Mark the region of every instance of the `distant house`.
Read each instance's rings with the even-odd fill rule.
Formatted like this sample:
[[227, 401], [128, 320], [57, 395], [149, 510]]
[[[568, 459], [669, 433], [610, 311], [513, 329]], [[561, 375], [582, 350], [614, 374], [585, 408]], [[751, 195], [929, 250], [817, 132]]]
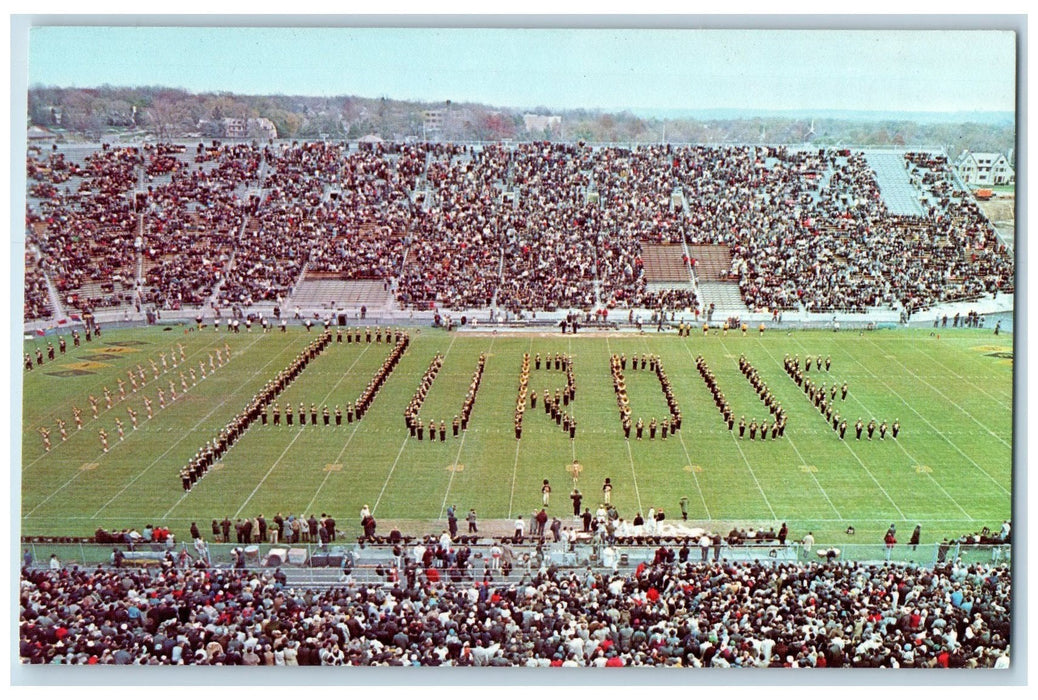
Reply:
[[558, 133], [561, 131], [562, 117], [558, 115], [548, 115], [524, 114], [523, 117], [525, 130], [529, 133], [538, 134], [546, 131], [554, 133]]
[[960, 177], [967, 185], [977, 186], [1005, 185], [1015, 183], [1015, 172], [1006, 156], [1000, 153], [974, 153], [966, 150], [955, 160], [955, 168]]
[[49, 130], [39, 126], [34, 125], [28, 128], [27, 137], [28, 141], [38, 141], [56, 140], [57, 136]]
[[199, 124], [199, 128], [205, 136], [214, 138], [243, 139], [249, 138], [258, 139], [277, 139], [277, 128], [269, 118], [244, 118], [224, 118], [217, 120], [202, 120]]
[[432, 135], [439, 134], [443, 131], [444, 119], [446, 113], [445, 110], [426, 110], [422, 112], [423, 126], [426, 135]]

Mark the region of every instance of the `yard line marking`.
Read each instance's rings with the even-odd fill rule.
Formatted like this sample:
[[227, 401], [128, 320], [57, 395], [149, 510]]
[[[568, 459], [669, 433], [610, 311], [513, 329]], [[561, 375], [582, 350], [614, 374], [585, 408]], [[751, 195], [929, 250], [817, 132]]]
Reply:
[[[519, 449], [522, 440], [516, 440], [516, 448], [513, 469], [513, 474], [509, 499], [508, 518], [511, 519], [515, 492], [515, 487], [517, 476]], [[531, 337], [527, 352], [529, 354], [533, 346], [533, 338]]]
[[[392, 475], [407, 444], [409, 437], [405, 435], [404, 441], [401, 446], [400, 450], [388, 474], [374, 506], [371, 510], [373, 515], [388, 485]], [[452, 337], [447, 349], [441, 357], [444, 362], [449, 354], [458, 336], [456, 332]], [[453, 478], [453, 471], [450, 477]]]
[[[754, 472], [752, 467], [741, 448], [737, 439], [732, 431], [728, 431], [751, 475], [764, 501], [772, 515], [773, 519], [778, 520], [778, 517]], [[682, 345], [684, 346], [692, 362], [693, 366], [695, 365], [695, 358], [687, 343]], [[724, 346], [727, 354], [727, 346]]]
[[946, 365], [940, 362], [929, 354], [921, 347], [914, 347], [924, 356], [936, 365], [942, 368], [958, 379], [963, 381], [976, 389], [1004, 408], [1012, 411], [1012, 393], [1010, 393], [1008, 402], [987, 392], [983, 387], [970, 381], [971, 377], [958, 374]]
[[[933, 483], [966, 517], [971, 522], [977, 522], [944, 488], [929, 472], [927, 476]], [[891, 438], [895, 444], [899, 447], [912, 462], [919, 465], [921, 462], [910, 454], [901, 442], [894, 438]], [[860, 399], [856, 395], [851, 394], [852, 399], [862, 408], [865, 413], [869, 413], [868, 409]]]
[[624, 442], [627, 448], [629, 459], [632, 471], [633, 484], [635, 489], [635, 493], [638, 504], [638, 511], [639, 513], [643, 512], [642, 503], [640, 499], [640, 492], [638, 486], [636, 473], [633, 460], [633, 453], [631, 449], [629, 440]]
[[397, 455], [388, 474], [385, 482], [374, 505], [371, 510], [372, 516], [375, 513], [383, 495], [389, 483], [392, 474], [396, 467], [403, 452], [407, 445], [409, 437], [405, 436]]
[[[132, 400], [131, 397], [135, 395], [131, 393], [123, 400], [120, 396], [118, 401], [113, 401], [113, 407], [110, 409], [106, 408], [99, 412], [99, 416], [95, 419], [91, 416], [87, 417], [84, 421], [85, 428], [89, 424], [101, 420], [102, 415], [116, 410], [117, 405], [127, 404]], [[32, 461], [22, 465], [22, 469], [23, 475], [32, 467], [49, 455], [50, 453], [45, 452]], [[69, 435], [68, 441], [60, 441], [52, 447], [56, 448], [62, 444], [70, 443], [76, 434], [84, 432], [81, 430], [71, 431]], [[213, 343], [209, 343], [201, 348], [192, 352], [190, 356], [192, 359], [197, 354], [204, 351], [209, 348], [212, 347]], [[56, 422], [56, 417], [59, 413], [52, 413], [47, 416], [49, 420], [44, 422], [44, 424], [49, 425]], [[98, 386], [104, 386], [102, 379]], [[187, 364], [189, 360], [185, 360], [182, 364]], [[140, 394], [144, 395], [144, 390], [141, 390]], [[164, 409], [157, 409], [156, 412], [157, 413]], [[251, 348], [255, 341], [248, 346]], [[158, 380], [153, 379], [152, 384]], [[102, 393], [99, 389], [96, 393]], [[210, 376], [214, 373], [210, 372]], [[115, 398], [114, 393], [112, 398]], [[94, 392], [88, 392], [88, 394]], [[200, 383], [201, 379], [198, 380]], [[172, 399], [170, 403], [172, 404]]]
[[[694, 468], [691, 473], [698, 493], [702, 502], [707, 519], [712, 519], [709, 510], [705, 497]], [[686, 444], [683, 439], [682, 431], [680, 429], [676, 431], [688, 464], [692, 466], [692, 459]], [[643, 342], [646, 347], [650, 349], [647, 339], [643, 338]], [[607, 347], [608, 350], [608, 342]]]
[[244, 509], [246, 504], [249, 502], [262, 486], [271, 473], [275, 470], [295, 442], [304, 432], [302, 430], [297, 432], [278, 458], [272, 465], [264, 476], [255, 487], [236, 512], [233, 517], [238, 518]]
[[1011, 495], [1009, 491], [1004, 487], [980, 465], [962, 451], [955, 443], [950, 440], [944, 432], [939, 430], [931, 423], [910, 404], [905, 399], [865, 365], [854, 357], [854, 361], [861, 366], [875, 379], [884, 386], [913, 412], [918, 416], [938, 435], [968, 461], [972, 464], [993, 483], [1006, 495]]
[[[707, 519], [711, 520], [710, 512], [694, 469], [691, 472], [695, 483], [696, 489], [700, 496]], [[685, 455], [689, 465], [692, 465], [692, 460], [680, 430], [678, 430], [677, 433]]]
[[[570, 440], [571, 448], [571, 458], [575, 463], [576, 459], [575, 440]], [[574, 421], [576, 417], [575, 406], [575, 400], [571, 400], [570, 407], [572, 413], [571, 417]], [[572, 362], [572, 339], [567, 340], [568, 353]]]
[[[640, 499], [640, 491], [638, 487], [637, 478], [633, 457], [633, 453], [631, 449], [629, 440], [625, 440], [625, 445], [627, 450], [632, 473], [633, 483], [635, 490], [636, 499], [638, 503], [638, 511], [639, 513], [643, 512], [642, 503]], [[612, 355], [611, 346], [607, 335], [606, 342], [608, 354], [610, 358]]]
[[[896, 503], [885, 489], [855, 452], [846, 441], [841, 440], [844, 444], [851, 452], [852, 454], [876, 485], [903, 518], [905, 517], [903, 513]], [[757, 343], [777, 366], [782, 366], [777, 359], [758, 338]], [[819, 485], [819, 487], [828, 500], [828, 496], [818, 481], [817, 477], [812, 472], [812, 476]], [[796, 340], [797, 344], [806, 351], [808, 349]], [[801, 457], [802, 462], [806, 463], [806, 461]], [[783, 366], [783, 374], [785, 375], [785, 369]], [[798, 456], [800, 456], [798, 449], [797, 451]], [[832, 505], [831, 499], [830, 504]], [[838, 510], [837, 513], [839, 515]]]
[[[190, 430], [185, 432], [182, 437], [171, 445], [163, 454], [158, 457], [147, 467], [135, 476], [111, 499], [106, 503], [100, 509], [93, 517], [97, 518], [101, 511], [106, 507], [119, 495], [124, 492], [162, 459], [167, 454], [195, 430], [217, 410], [223, 406], [228, 399], [226, 399], [216, 406]], [[69, 485], [73, 481], [84, 473], [81, 469], [77, 474], [63, 484], [55, 491], [48, 496], [25, 515], [27, 517]], [[112, 445], [113, 450], [124, 441], [119, 441]]]
[[770, 512], [774, 520], [778, 520], [778, 516], [771, 505], [769, 500], [754, 472], [739, 443], [739, 440], [735, 437], [734, 433], [731, 433], [731, 437], [748, 469]]
[[[906, 370], [910, 374], [918, 380], [925, 384], [947, 401], [979, 425], [993, 437], [1008, 448], [1012, 449], [1012, 445], [1006, 441], [981, 422], [957, 403], [951, 399], [929, 382], [922, 378], [910, 369], [894, 356], [894, 361]], [[879, 348], [876, 343], [869, 339], [869, 343]]]
[[[127, 490], [139, 479], [153, 467], [174, 448], [190, 435], [216, 411], [224, 406], [232, 396], [228, 396], [216, 406], [188, 431], [184, 434], [148, 466], [133, 478], [95, 513], [94, 517], [98, 517], [102, 511]], [[247, 381], [250, 381], [276, 359], [282, 353], [279, 353], [251, 375]], [[175, 508], [189, 492], [185, 492], [172, 507]], [[259, 338], [247, 347], [251, 348]], [[171, 512], [172, 508], [167, 513]]]
[[[439, 517], [443, 518], [452, 483], [456, 472], [456, 469], [451, 469], [450, 475], [444, 497]], [[462, 453], [467, 432], [467, 428], [462, 434], [461, 439], [454, 463], [457, 464]], [[493, 346], [497, 336], [493, 336], [486, 352], [488, 357], [491, 355]]]
[[[31, 518], [36, 521], [54, 522], [89, 521], [93, 522], [95, 519], [91, 516], [57, 516], [47, 515]], [[916, 522], [924, 524], [931, 523], [961, 523], [970, 522], [961, 518], [949, 519], [940, 518], [936, 519], [919, 518], [910, 520], [906, 519], [905, 522]], [[844, 523], [849, 521], [845, 518], [799, 518], [788, 522], [829, 522]], [[754, 514], [747, 516], [725, 516], [729, 519], [750, 522], [756, 522], [760, 520], [759, 515]], [[888, 523], [892, 520], [888, 517], [883, 518], [853, 518], [854, 522], [865, 522]], [[168, 521], [188, 523], [192, 521], [192, 517], [171, 517]], [[139, 519], [146, 519], [152, 516], [143, 513]], [[690, 522], [695, 519], [690, 517]]]
[[[371, 346], [371, 344], [367, 344], [362, 352], [358, 354], [351, 365], [342, 375], [325, 398], [321, 405], [326, 405], [328, 397], [332, 395], [342, 382], [349, 374]], [[333, 462], [339, 463], [343, 455], [360, 427], [360, 421], [356, 422], [351, 433]], [[307, 507], [306, 510], [311, 510], [320, 492], [331, 476], [333, 472], [329, 471], [326, 474]]]
[[[359, 353], [350, 366], [345, 372], [341, 374], [339, 379], [332, 388], [325, 396], [320, 403], [325, 406], [329, 397], [333, 395], [339, 386], [360, 359], [370, 348], [372, 344], [368, 343], [363, 350]], [[244, 507], [248, 503], [270, 475], [274, 469], [284, 456], [284, 451], [281, 456], [274, 464], [239, 509], [235, 516], [239, 515]], [[346, 443], [340, 451], [336, 458], [336, 463], [340, 460], [346, 449], [359, 427], [359, 419]], [[310, 502], [310, 507], [314, 503], [320, 490], [331, 475], [332, 472], [328, 472], [319, 486]], [[286, 453], [298, 436], [303, 434], [304, 430], [301, 429], [296, 435], [286, 448]]]

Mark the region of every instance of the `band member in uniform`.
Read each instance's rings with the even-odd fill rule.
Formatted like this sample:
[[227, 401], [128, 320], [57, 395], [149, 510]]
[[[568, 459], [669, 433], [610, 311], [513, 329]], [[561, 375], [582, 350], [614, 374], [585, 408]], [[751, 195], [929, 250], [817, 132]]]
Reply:
[[335, 405], [335, 426], [342, 426], [342, 411], [339, 405]]
[[299, 418], [299, 422], [300, 426], [306, 426], [306, 413], [304, 404], [300, 401], [298, 414]]
[[876, 428], [876, 423], [874, 419], [871, 419], [867, 426], [868, 440], [872, 441], [873, 434]]
[[66, 441], [67, 437], [66, 422], [60, 418], [57, 418], [56, 421], [60, 434], [62, 441]]
[[651, 441], [655, 439], [657, 430], [657, 421], [654, 416], [650, 421], [649, 427], [650, 437]]
[[352, 402], [347, 402], [347, 422], [352, 423], [354, 419], [354, 406]]
[[752, 420], [749, 426], [750, 439], [753, 440], [756, 438], [756, 434], [758, 427], [755, 419]]
[[77, 406], [73, 405], [72, 409], [74, 421], [77, 427], [77, 430], [82, 429], [83, 424], [81, 416], [82, 412]]
[[322, 412], [323, 416], [323, 422], [326, 427], [330, 424], [330, 412], [329, 408], [325, 405]]
[[542, 505], [547, 507], [549, 504], [551, 489], [548, 478], [543, 480], [541, 491], [542, 493]]
[[888, 427], [885, 420], [880, 423], [879, 427], [880, 435], [880, 439], [883, 440], [885, 439], [885, 435]]
[[746, 430], [747, 424], [745, 420], [744, 416], [740, 417], [739, 426], [739, 439], [743, 439]]
[[603, 495], [603, 503], [608, 506], [611, 502], [611, 494], [613, 489], [610, 478], [606, 478], [603, 485], [602, 489]]
[[122, 421], [118, 418], [115, 419], [118, 435], [121, 442], [124, 438], [124, 430]]
[[50, 437], [50, 433], [48, 429], [44, 427], [41, 427], [37, 429], [41, 436], [43, 444], [44, 450], [48, 453], [51, 447]]
[[860, 417], [856, 423], [855, 422], [856, 439], [859, 440], [861, 439], [861, 435], [864, 427], [864, 423]]
[[273, 409], [273, 423], [275, 426], [279, 426], [281, 422], [281, 411], [279, 403], [275, 401]]
[[900, 426], [899, 422], [896, 418], [891, 427], [891, 433], [893, 438], [896, 439], [900, 430]]
[[59, 354], [65, 354], [67, 346], [66, 347], [66, 342], [63, 336], [59, 336]]
[[847, 382], [844, 382], [841, 388], [841, 400], [845, 400], [848, 393], [848, 387], [849, 389]]
[[108, 437], [106, 431], [102, 428], [99, 432], [99, 438], [103, 448], [103, 452], [108, 453]]
[[460, 419], [456, 414], [452, 421], [452, 425], [453, 437], [458, 437], [459, 433], [460, 423]]
[[840, 439], [843, 440], [847, 429], [847, 420], [842, 420], [839, 426], [839, 431]]
[[439, 431], [440, 442], [444, 442], [446, 437], [446, 425], [444, 420], [440, 420]]
[[268, 418], [267, 407], [263, 406], [260, 412], [261, 424], [265, 426], [268, 424]]
[[292, 404], [289, 401], [286, 405], [285, 413], [286, 415], [286, 425], [293, 425], [294, 421], [294, 416]]
[[315, 404], [311, 402], [310, 409], [310, 417], [311, 425], [317, 426], [317, 408]]
[[636, 439], [640, 441], [643, 435], [644, 425], [643, 419], [640, 416], [635, 426], [636, 432]]
[[131, 408], [127, 406], [127, 411], [130, 418], [133, 429], [136, 430], [137, 428], [137, 412]]

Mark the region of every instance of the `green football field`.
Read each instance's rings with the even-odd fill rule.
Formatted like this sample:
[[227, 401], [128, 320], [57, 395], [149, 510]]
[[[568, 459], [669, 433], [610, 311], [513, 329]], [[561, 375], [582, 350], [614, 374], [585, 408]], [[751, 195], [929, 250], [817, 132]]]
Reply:
[[[346, 532], [359, 532], [358, 511], [367, 503], [380, 523], [395, 522], [423, 531], [441, 527], [447, 506], [457, 504], [461, 516], [474, 507], [482, 520], [527, 515], [540, 507], [542, 479], [549, 479], [554, 489], [549, 513], [569, 514], [574, 460], [585, 505], [596, 508], [606, 476], [614, 483], [612, 500], [624, 518], [662, 507], [670, 519], [680, 517], [679, 498], [688, 497], [689, 519], [719, 528], [789, 524], [794, 539], [812, 529], [819, 542], [841, 542], [850, 524], [864, 541], [877, 541], [890, 522], [906, 532], [920, 522], [925, 543], [997, 526], [1011, 516], [1013, 391], [1012, 336], [995, 336], [988, 330], [921, 330], [752, 332], [679, 338], [676, 334], [489, 334], [410, 328], [412, 343], [361, 421], [339, 426], [254, 425], [189, 493], [182, 490], [179, 469], [318, 333], [291, 327], [288, 333], [232, 333], [174, 326], [112, 331], [24, 374], [21, 509], [22, 535], [90, 535], [99, 527], [117, 529], [163, 523], [185, 540], [189, 522], [283, 513], [332, 513]], [[611, 353], [660, 355], [683, 415], [682, 429], [667, 440], [624, 440], [608, 363]], [[355, 400], [392, 349], [391, 343], [333, 343], [279, 396], [279, 402], [334, 407]], [[526, 411], [521, 441], [514, 437], [513, 420], [523, 352], [573, 356], [577, 395], [568, 408], [579, 424], [573, 441], [540, 407]], [[727, 428], [694, 364], [702, 353], [737, 415], [760, 420], [767, 411], [737, 366], [741, 353], [753, 364], [789, 415], [784, 438], [742, 441]], [[832, 370], [809, 373], [817, 382], [849, 384], [849, 396], [835, 405], [851, 426], [842, 442], [783, 369], [784, 355], [831, 355]], [[407, 434], [403, 412], [436, 352], [445, 360], [421, 410], [422, 418], [447, 421], [447, 441], [416, 440]], [[667, 417], [667, 405], [654, 372], [629, 369], [625, 373], [634, 420]], [[488, 358], [467, 432], [451, 437], [451, 418], [459, 412], [481, 352]], [[899, 439], [854, 440], [853, 425], [858, 418], [901, 423]], [[565, 373], [531, 366], [529, 387], [538, 394], [564, 386]], [[231, 349], [227, 362], [209, 371], [209, 355], [226, 344]], [[148, 383], [133, 392], [126, 372], [141, 365]], [[24, 342], [27, 353], [44, 347], [50, 337]], [[50, 430], [51, 450], [45, 453], [39, 427]], [[76, 430], [72, 406], [82, 409], [83, 428]], [[139, 428], [132, 430], [127, 407], [138, 412]], [[108, 433], [110, 450], [102, 452], [99, 430]], [[58, 418], [66, 421], [67, 442], [59, 437]], [[152, 400], [154, 416], [148, 420], [143, 396]], [[89, 396], [97, 398], [99, 417], [93, 418]], [[124, 423], [125, 439], [117, 437], [116, 417]], [[126, 398], [121, 400], [116, 380], [125, 381]], [[166, 393], [166, 407], [159, 409], [159, 387]], [[106, 408], [105, 387], [113, 395], [113, 408]], [[178, 399], [169, 400], [172, 380]]]

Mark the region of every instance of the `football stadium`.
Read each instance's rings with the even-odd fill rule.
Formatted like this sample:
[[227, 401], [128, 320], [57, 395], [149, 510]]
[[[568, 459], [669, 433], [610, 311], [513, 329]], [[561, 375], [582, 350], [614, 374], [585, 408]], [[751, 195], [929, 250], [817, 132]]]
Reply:
[[143, 141], [30, 141], [27, 152], [21, 400], [19, 657], [22, 664], [273, 666], [1009, 668], [1011, 658], [1014, 464], [1014, 245], [940, 148], [760, 144], [599, 144], [573, 139], [517, 141], [318, 140], [169, 138]]

